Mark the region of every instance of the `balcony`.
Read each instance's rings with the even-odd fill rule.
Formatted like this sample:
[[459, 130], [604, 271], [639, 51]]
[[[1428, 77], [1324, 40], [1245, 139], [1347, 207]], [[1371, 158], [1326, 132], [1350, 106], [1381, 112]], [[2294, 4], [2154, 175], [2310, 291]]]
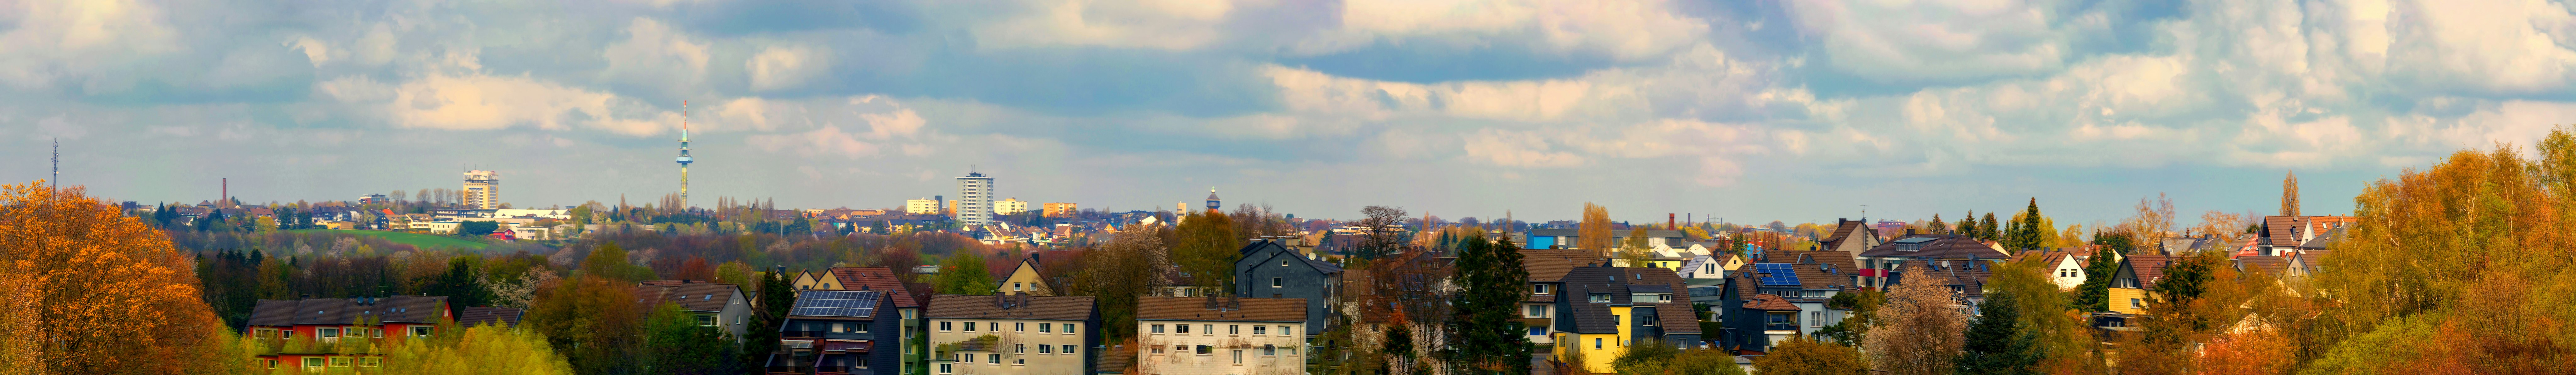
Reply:
[[1799, 327], [1793, 323], [1771, 323], [1763, 325], [1766, 331], [1794, 331], [1799, 330]]

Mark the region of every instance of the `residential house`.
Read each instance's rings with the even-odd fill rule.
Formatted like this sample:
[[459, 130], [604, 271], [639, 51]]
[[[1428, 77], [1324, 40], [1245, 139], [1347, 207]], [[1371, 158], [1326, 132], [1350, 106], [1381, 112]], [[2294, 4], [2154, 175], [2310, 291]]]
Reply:
[[2272, 278], [2283, 291], [2295, 294], [2294, 286], [2303, 285], [2311, 274], [2306, 254], [2293, 253], [2288, 256], [2276, 257], [2253, 256], [2235, 258], [2232, 265], [2239, 273], [2241, 277], [2257, 277]]
[[2107, 290], [2108, 307], [2112, 312], [2135, 315], [2145, 315], [2151, 297], [2147, 289], [2160, 279], [2164, 268], [2170, 263], [2170, 258], [2162, 255], [2144, 254], [2132, 254], [2122, 259], [2120, 268], [2111, 277], [2113, 278]]
[[768, 374], [872, 374], [893, 375], [904, 374], [897, 345], [906, 341], [901, 337], [898, 319], [892, 318], [891, 299], [887, 291], [804, 290], [800, 292], [777, 329], [781, 340], [764, 365]]
[[1865, 220], [1853, 220], [1837, 219], [1836, 227], [1820, 244], [1820, 250], [1829, 251], [1839, 251], [1855, 256], [1880, 245], [1882, 241], [1877, 228], [1867, 225]]
[[1299, 299], [1307, 305], [1305, 312], [1299, 315], [1307, 319], [1303, 326], [1319, 328], [1312, 331], [1300, 331], [1311, 335], [1331, 328], [1328, 319], [1331, 307], [1338, 305], [1339, 299], [1335, 289], [1340, 283], [1344, 270], [1337, 265], [1302, 253], [1286, 245], [1286, 241], [1259, 239], [1239, 250], [1240, 258], [1235, 264], [1236, 284], [1236, 295], [1250, 298]]
[[662, 301], [676, 304], [693, 315], [699, 326], [717, 327], [739, 343], [747, 332], [752, 310], [748, 298], [735, 284], [712, 283], [701, 279], [683, 280], [652, 280], [639, 282], [638, 296], [648, 301]]
[[790, 285], [796, 290], [809, 290], [813, 289], [834, 290], [841, 290], [828, 275], [815, 273], [810, 270], [799, 270], [791, 280]]
[[2358, 223], [2358, 217], [2350, 216], [2264, 216], [2262, 229], [2256, 237], [2258, 249], [2265, 256], [2287, 256], [2284, 254], [2297, 252], [2311, 240], [2329, 231]]
[[1136, 311], [1137, 345], [1131, 349], [1137, 374], [1306, 374], [1305, 350], [1309, 346], [1306, 338], [1318, 330], [1309, 325], [1311, 304], [1302, 298], [1178, 297], [1149, 297], [1140, 297]]
[[1553, 360], [1560, 362], [1572, 360], [1579, 351], [1582, 363], [1567, 363], [1598, 374], [1612, 372], [1611, 361], [1630, 347], [1650, 343], [1688, 347], [1701, 343], [1701, 328], [1687, 300], [1675, 298], [1675, 293], [1684, 289], [1684, 282], [1669, 269], [1589, 266], [1574, 268], [1559, 280], [1565, 287], [1566, 298], [1559, 298], [1558, 310], [1563, 312], [1554, 321], [1560, 332], [1551, 341], [1555, 343]]
[[[1718, 257], [1707, 254], [1696, 254], [1689, 260], [1676, 269], [1677, 273], [1684, 279], [1721, 279], [1725, 278], [1724, 274], [1727, 270], [1725, 262]], [[1732, 254], [1725, 255], [1732, 259]]]
[[1564, 286], [1561, 280], [1566, 274], [1577, 267], [1598, 266], [1606, 262], [1597, 252], [1577, 249], [1521, 249], [1522, 264], [1531, 285], [1531, 294], [1523, 301], [1522, 316], [1531, 343], [1543, 345], [1552, 344], [1558, 327], [1554, 323], [1559, 314], [1558, 309]]
[[[1581, 236], [1578, 229], [1541, 229], [1536, 228], [1527, 230], [1528, 241], [1523, 247], [1530, 249], [1574, 248]], [[1664, 246], [1687, 247], [1681, 243], [1687, 240], [1687, 234], [1678, 230], [1647, 230], [1648, 246]], [[1613, 247], [1625, 244], [1632, 230], [1612, 230]], [[1607, 257], [1607, 252], [1617, 250], [1613, 249], [1586, 249], [1600, 251]]]
[[996, 290], [1013, 295], [1025, 295], [1048, 296], [1055, 295], [1054, 290], [1040, 271], [1040, 253], [1032, 250], [1027, 257], [1022, 258], [1017, 266], [1009, 276], [999, 282]]
[[[1832, 297], [1858, 288], [1862, 278], [1849, 253], [1837, 251], [1776, 251], [1767, 259], [1778, 262], [1752, 264], [1746, 269], [1730, 273], [1727, 283], [1716, 286], [1733, 290], [1718, 290], [1719, 300], [1713, 307], [1733, 306], [1737, 308], [1723, 311], [1729, 336], [1715, 337], [1729, 346], [1741, 350], [1768, 351], [1771, 346], [1791, 335], [1812, 335], [1847, 318], [1851, 311], [1831, 306]], [[1790, 323], [1786, 328], [1774, 324], [1780, 322]]]
[[1093, 331], [1100, 320], [1091, 297], [1007, 295], [960, 295], [938, 294], [932, 296], [924, 316], [930, 328], [928, 342], [933, 348], [929, 361], [933, 374], [992, 375], [1049, 374], [1087, 374], [1091, 372], [1090, 348], [1099, 342]]
[[1910, 234], [1881, 244], [1859, 254], [1856, 260], [1862, 269], [1860, 286], [1870, 288], [1884, 288], [1892, 285], [1888, 274], [1905, 262], [1914, 260], [1963, 262], [2009, 259], [2008, 254], [1984, 242], [1967, 236], [1951, 234]]
[[1891, 285], [1904, 283], [1907, 278], [1925, 277], [1948, 289], [1960, 310], [1971, 316], [1980, 315], [1979, 307], [1986, 298], [1986, 283], [1991, 277], [1994, 268], [2002, 259], [1989, 259], [1970, 261], [1936, 260], [1913, 260], [1903, 264], [1895, 270]]
[[899, 347], [899, 349], [883, 349], [889, 352], [900, 352], [895, 368], [903, 373], [914, 374], [927, 367], [925, 354], [930, 348], [915, 338], [923, 334], [924, 321], [921, 317], [926, 303], [926, 295], [914, 293], [902, 280], [895, 270], [889, 267], [834, 267], [826, 270], [823, 285], [829, 290], [866, 291], [885, 292], [889, 301], [880, 304], [880, 309], [892, 308], [894, 315], [874, 317], [873, 321], [892, 321], [902, 340], [885, 341], [874, 344], [883, 347]]
[[2063, 290], [2073, 290], [2086, 281], [2085, 265], [2080, 259], [2092, 253], [2082, 248], [2058, 248], [2042, 250], [2021, 252], [2013, 255], [2012, 261], [2019, 262], [2034, 257], [2049, 270], [2049, 281]]
[[420, 296], [399, 295], [388, 297], [326, 298], [305, 298], [298, 300], [258, 300], [246, 324], [250, 339], [269, 340], [271, 350], [254, 354], [257, 364], [271, 370], [299, 369], [303, 372], [346, 371], [380, 366], [382, 353], [376, 344], [384, 338], [428, 337], [437, 334], [435, 326], [442, 322], [456, 320], [444, 296]]
[[456, 319], [460, 327], [491, 326], [514, 327], [524, 318], [524, 310], [515, 308], [483, 307], [463, 307], [457, 309]]

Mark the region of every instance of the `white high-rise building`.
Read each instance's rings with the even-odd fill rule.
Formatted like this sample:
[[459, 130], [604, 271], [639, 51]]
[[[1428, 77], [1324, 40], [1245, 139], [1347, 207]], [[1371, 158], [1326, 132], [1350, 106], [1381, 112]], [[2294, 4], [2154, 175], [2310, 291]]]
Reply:
[[906, 201], [905, 212], [911, 214], [936, 214], [940, 212], [940, 201], [933, 199], [912, 199]]
[[497, 197], [500, 182], [496, 172], [487, 170], [470, 170], [463, 173], [464, 177], [464, 182], [462, 187], [461, 198], [464, 205], [478, 209], [498, 209], [501, 202]]
[[1005, 215], [1011, 215], [1024, 213], [1029, 211], [1029, 202], [1016, 200], [1016, 198], [1011, 198], [995, 202], [995, 213]]
[[992, 218], [995, 209], [994, 190], [994, 178], [971, 171], [967, 176], [956, 177], [959, 182], [960, 196], [955, 205], [955, 218], [960, 226], [979, 226], [992, 224]]

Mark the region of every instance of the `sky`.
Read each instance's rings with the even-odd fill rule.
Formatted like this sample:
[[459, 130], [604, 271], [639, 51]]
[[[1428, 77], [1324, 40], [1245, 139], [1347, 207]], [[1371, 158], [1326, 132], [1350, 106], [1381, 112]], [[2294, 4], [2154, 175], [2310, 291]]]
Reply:
[[2284, 173], [2299, 173], [2305, 213], [2347, 213], [2364, 184], [2430, 165], [2457, 150], [2529, 143], [2576, 116], [2576, 4], [2562, 1], [2392, 1], [1418, 0], [1362, 2], [1250, 0], [1038, 1], [262, 1], [0, 0], [0, 172], [13, 183], [47, 178], [49, 141], [61, 141], [61, 180], [110, 199], [193, 202], [215, 198], [222, 178], [244, 202], [346, 200], [361, 194], [458, 187], [463, 169], [498, 170], [503, 200], [524, 207], [630, 200], [640, 204], [679, 189], [675, 145], [685, 116], [695, 149], [690, 191], [700, 206], [722, 197], [773, 199], [781, 207], [899, 208], [904, 199], [956, 194], [955, 177], [972, 170], [996, 177], [1000, 197], [1119, 210], [1170, 208], [1216, 189], [1229, 203], [1264, 203], [1304, 218], [1353, 218], [1364, 205], [1388, 205], [1447, 218], [1572, 219], [1591, 201], [1621, 220], [1660, 221], [1669, 213], [1742, 222], [1912, 219], [2020, 209], [2033, 199], [2060, 224], [2120, 220], [2143, 197], [2167, 193], [2182, 211], [2277, 212]]

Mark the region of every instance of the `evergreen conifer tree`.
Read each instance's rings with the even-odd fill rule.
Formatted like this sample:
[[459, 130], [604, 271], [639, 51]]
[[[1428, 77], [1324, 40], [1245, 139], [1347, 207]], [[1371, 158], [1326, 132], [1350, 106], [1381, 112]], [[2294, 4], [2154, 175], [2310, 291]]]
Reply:
[[1996, 293], [1978, 306], [1981, 314], [1972, 321], [1964, 335], [1964, 344], [1956, 362], [1957, 374], [2008, 374], [2012, 375], [2037, 374], [2032, 368], [2040, 358], [2036, 352], [2037, 336], [2020, 327], [2018, 306], [2010, 293]]

